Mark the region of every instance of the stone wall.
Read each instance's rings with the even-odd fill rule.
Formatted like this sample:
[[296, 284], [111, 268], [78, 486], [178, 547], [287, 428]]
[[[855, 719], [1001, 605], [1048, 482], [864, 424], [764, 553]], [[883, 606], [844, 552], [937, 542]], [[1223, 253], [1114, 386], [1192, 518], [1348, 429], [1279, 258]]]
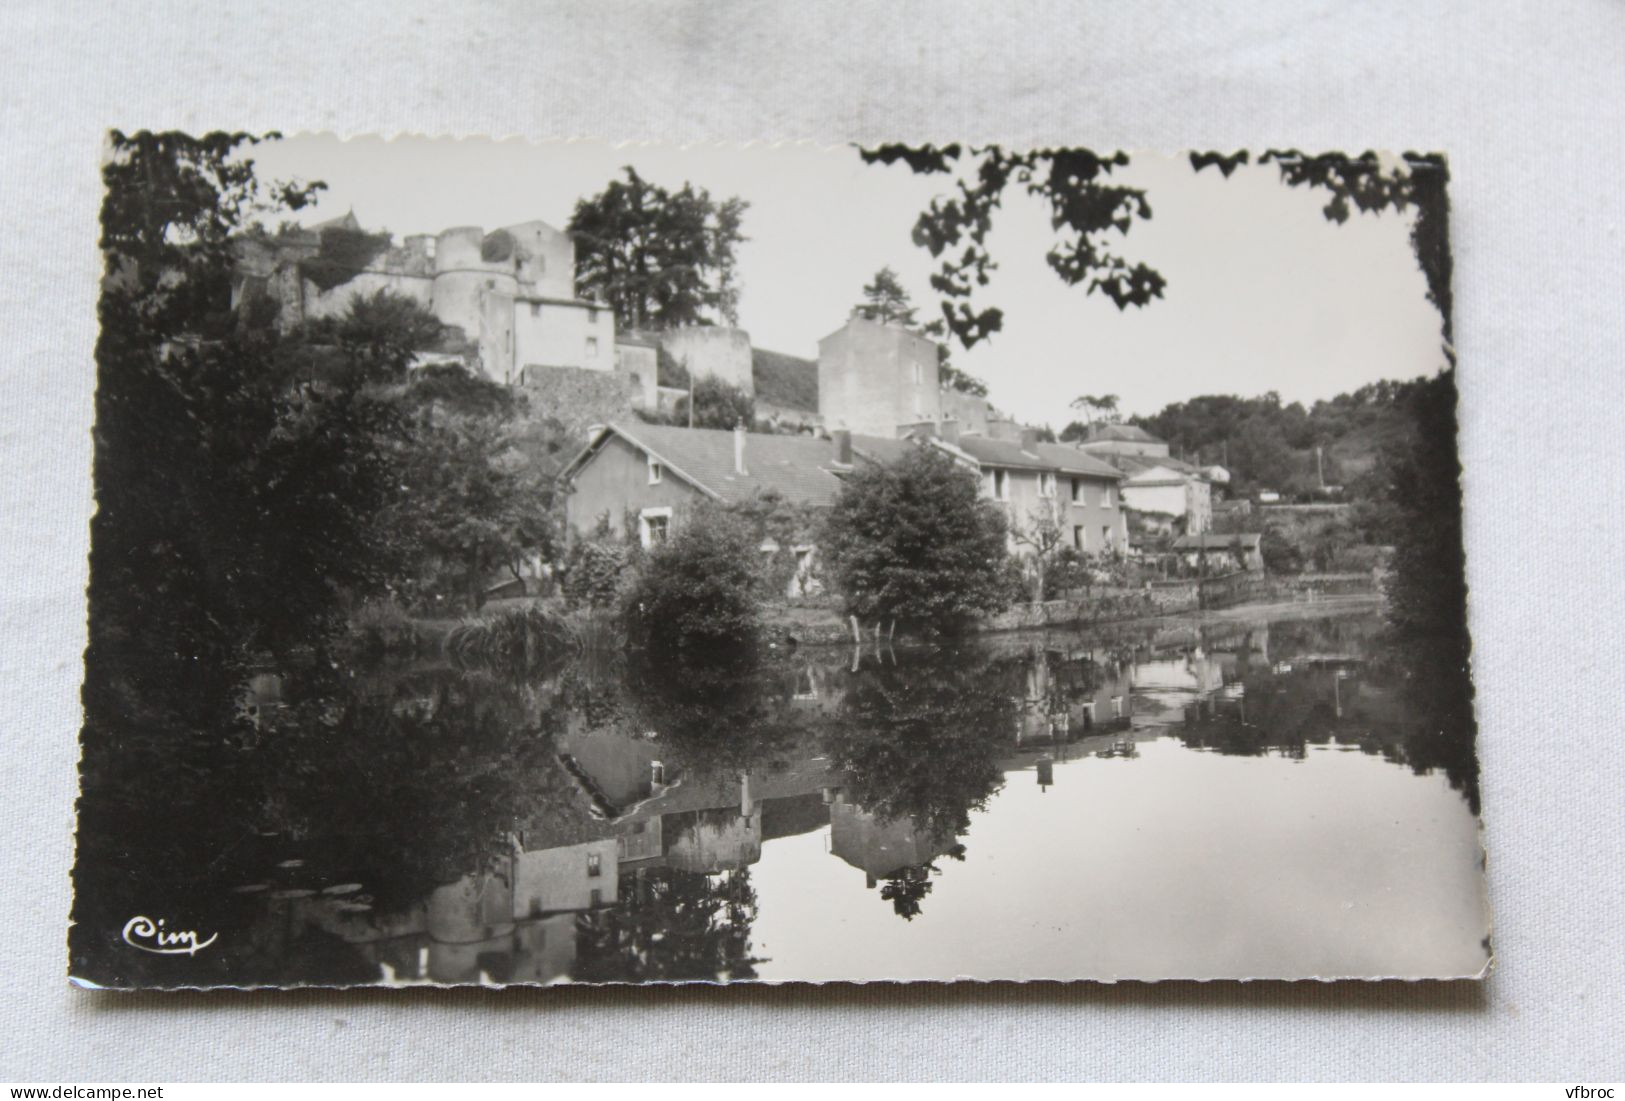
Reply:
[[585, 443], [587, 430], [590, 426], [629, 422], [633, 415], [632, 387], [626, 377], [605, 371], [574, 367], [526, 367], [521, 381], [533, 416], [550, 417], [559, 421], [571, 435]]

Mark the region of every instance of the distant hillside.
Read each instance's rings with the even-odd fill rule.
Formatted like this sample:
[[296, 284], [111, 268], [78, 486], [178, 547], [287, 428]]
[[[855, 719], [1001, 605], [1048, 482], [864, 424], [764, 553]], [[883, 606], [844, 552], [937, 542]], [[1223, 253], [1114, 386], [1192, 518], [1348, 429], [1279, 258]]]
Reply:
[[816, 412], [818, 408], [818, 373], [817, 362], [759, 348], [752, 348], [753, 378], [757, 399], [787, 408]]
[[1369, 481], [1383, 477], [1379, 464], [1384, 456], [1395, 456], [1408, 445], [1415, 424], [1412, 402], [1423, 380], [1406, 382], [1382, 381], [1307, 407], [1299, 403], [1283, 404], [1273, 392], [1257, 399], [1211, 394], [1168, 406], [1154, 416], [1131, 418], [1133, 423], [1168, 441], [1175, 455], [1203, 464], [1224, 463], [1231, 474], [1233, 496], [1268, 489], [1299, 498], [1313, 495], [1320, 485], [1315, 448], [1320, 447], [1325, 484], [1343, 487], [1352, 498], [1375, 495]]

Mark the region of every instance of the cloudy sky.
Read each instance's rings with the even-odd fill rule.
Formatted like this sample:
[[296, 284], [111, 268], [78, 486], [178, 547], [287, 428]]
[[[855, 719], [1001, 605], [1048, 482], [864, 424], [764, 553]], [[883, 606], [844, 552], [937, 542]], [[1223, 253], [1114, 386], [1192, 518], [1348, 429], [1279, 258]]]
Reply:
[[[988, 381], [993, 402], [1025, 421], [1062, 426], [1072, 415], [1066, 404], [1079, 393], [1116, 393], [1125, 413], [1148, 413], [1198, 394], [1279, 392], [1285, 400], [1313, 401], [1382, 378], [1410, 378], [1439, 368], [1439, 322], [1408, 244], [1409, 220], [1395, 214], [1357, 216], [1341, 227], [1323, 220], [1324, 193], [1285, 187], [1273, 167], [1244, 167], [1227, 180], [1211, 169], [1196, 175], [1184, 156], [1136, 154], [1113, 178], [1146, 189], [1154, 216], [1114, 243], [1121, 253], [1154, 266], [1169, 280], [1163, 300], [1121, 313], [1109, 300], [1062, 284], [1042, 259], [1054, 239], [1042, 205], [1011, 190], [988, 241], [999, 268], [982, 302], [1005, 310], [1005, 329], [970, 352], [955, 348], [954, 363]], [[926, 319], [938, 312], [928, 282], [933, 262], [909, 237], [918, 211], [949, 186], [946, 176], [916, 177], [904, 167], [864, 166], [854, 150], [800, 145], [703, 147], [435, 139], [351, 139], [295, 135], [254, 150], [262, 178], [322, 179], [330, 189], [302, 221], [327, 219], [353, 209], [364, 226], [402, 236], [464, 225], [495, 227], [536, 219], [564, 227], [577, 199], [600, 190], [626, 163], [667, 188], [690, 181], [719, 197], [738, 195], [750, 203], [738, 265], [741, 323], [757, 346], [814, 359], [819, 339], [840, 327], [864, 284], [885, 264], [897, 270]]]

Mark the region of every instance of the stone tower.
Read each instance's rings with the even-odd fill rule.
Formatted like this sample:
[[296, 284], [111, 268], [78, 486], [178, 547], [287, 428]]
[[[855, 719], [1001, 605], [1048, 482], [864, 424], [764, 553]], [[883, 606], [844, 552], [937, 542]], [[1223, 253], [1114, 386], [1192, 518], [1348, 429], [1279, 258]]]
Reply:
[[818, 342], [819, 411], [827, 427], [874, 435], [895, 436], [899, 426], [943, 419], [939, 387], [939, 350], [935, 342], [904, 327], [854, 316], [839, 330]]

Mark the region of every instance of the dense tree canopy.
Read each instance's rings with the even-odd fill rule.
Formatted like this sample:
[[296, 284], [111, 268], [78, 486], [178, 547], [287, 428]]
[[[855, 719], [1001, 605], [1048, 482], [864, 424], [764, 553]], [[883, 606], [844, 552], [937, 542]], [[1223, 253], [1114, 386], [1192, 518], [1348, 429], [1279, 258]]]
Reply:
[[744, 241], [741, 224], [748, 204], [736, 197], [715, 201], [706, 190], [687, 183], [675, 192], [650, 182], [627, 165], [624, 179], [612, 180], [604, 190], [577, 203], [567, 228], [576, 242], [578, 294], [609, 303], [622, 328], [672, 328], [691, 324], [736, 323], [739, 289], [735, 277], [735, 248]]
[[836, 589], [843, 595], [849, 612], [863, 619], [895, 619], [916, 627], [951, 630], [972, 616], [1004, 608], [1011, 598], [1006, 579], [1006, 529], [1004, 516], [993, 503], [982, 499], [976, 477], [938, 451], [923, 446], [888, 464], [861, 467], [847, 478], [827, 520], [821, 545]]

